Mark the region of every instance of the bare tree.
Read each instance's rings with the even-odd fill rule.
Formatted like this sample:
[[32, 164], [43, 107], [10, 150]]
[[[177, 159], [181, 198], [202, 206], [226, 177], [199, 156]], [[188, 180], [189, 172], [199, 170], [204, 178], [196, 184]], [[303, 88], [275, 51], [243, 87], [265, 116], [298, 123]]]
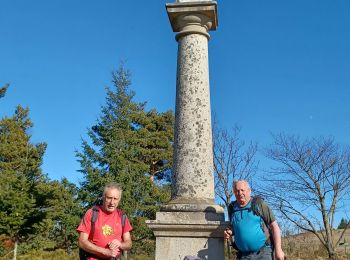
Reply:
[[345, 211], [346, 200], [350, 190], [350, 151], [349, 147], [342, 147], [334, 142], [334, 138], [315, 138], [302, 140], [298, 137], [279, 134], [274, 137], [274, 142], [272, 146], [266, 150], [267, 157], [273, 160], [278, 164], [264, 177], [268, 184], [263, 187], [266, 194], [269, 198], [270, 203], [280, 210], [282, 214], [298, 228], [304, 231], [313, 233], [321, 242], [326, 249], [330, 259], [335, 259], [335, 250], [346, 230], [345, 228], [340, 236], [337, 240], [333, 232], [335, 214], [341, 210]]
[[242, 179], [251, 180], [252, 175], [257, 171], [258, 163], [256, 160], [257, 144], [252, 142], [248, 145], [240, 139], [239, 135], [241, 130], [238, 126], [234, 126], [231, 133], [224, 129], [219, 127], [217, 122], [214, 122], [213, 135], [213, 140], [214, 168], [215, 190], [216, 195], [220, 198], [227, 208], [231, 201], [233, 196], [232, 183], [234, 179]]

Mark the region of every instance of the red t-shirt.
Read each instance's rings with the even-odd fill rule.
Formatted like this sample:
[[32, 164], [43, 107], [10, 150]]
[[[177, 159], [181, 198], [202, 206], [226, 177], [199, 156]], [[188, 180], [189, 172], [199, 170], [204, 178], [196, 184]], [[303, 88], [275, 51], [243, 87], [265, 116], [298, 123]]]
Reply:
[[[91, 219], [93, 211], [91, 207], [88, 211], [87, 211], [77, 229], [78, 233], [83, 232], [89, 234], [89, 240], [96, 245], [104, 248], [108, 248], [108, 243], [115, 239], [122, 241], [122, 228], [121, 219], [123, 212], [119, 209], [117, 209], [113, 212], [108, 214], [101, 209], [101, 206], [99, 206], [100, 210], [99, 210], [97, 219], [95, 223], [95, 229], [93, 238], [90, 237], [91, 225]], [[123, 230], [123, 234], [131, 231], [132, 227], [128, 219], [126, 219]]]

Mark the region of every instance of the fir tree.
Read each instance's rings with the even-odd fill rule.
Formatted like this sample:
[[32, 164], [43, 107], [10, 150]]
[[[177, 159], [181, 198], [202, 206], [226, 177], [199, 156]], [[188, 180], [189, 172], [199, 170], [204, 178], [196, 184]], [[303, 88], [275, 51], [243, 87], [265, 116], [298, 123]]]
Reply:
[[29, 129], [32, 127], [32, 123], [28, 117], [28, 110], [18, 106], [13, 117], [0, 119], [0, 221], [0, 234], [6, 234], [16, 245], [21, 241], [25, 239], [31, 234], [35, 233], [35, 225], [43, 220], [45, 214], [40, 207], [36, 198], [36, 185], [46, 177], [41, 172], [40, 167], [42, 162], [42, 158], [46, 147], [46, 143], [32, 144], [30, 141]]
[[347, 228], [348, 224], [349, 226], [350, 220], [347, 221], [346, 219], [342, 218], [341, 219], [341, 220], [339, 224], [337, 229], [342, 229]]
[[[46, 147], [46, 143], [31, 144], [30, 131], [33, 125], [28, 116], [30, 110], [18, 106], [13, 117], [4, 117], [0, 121], [0, 232], [2, 239], [13, 242], [15, 246], [15, 259], [17, 252], [17, 245], [21, 243], [18, 252], [23, 253], [32, 250], [40, 250], [62, 248], [68, 250], [76, 247], [77, 235], [75, 230], [80, 220], [82, 209], [78, 196], [78, 188], [65, 178], [61, 181], [50, 181], [46, 175], [42, 173], [41, 166]], [[9, 85], [5, 85], [0, 91], [0, 97], [4, 96]], [[7, 253], [0, 246], [0, 253]]]
[[41, 186], [43, 187], [42, 193], [45, 198], [45, 204], [47, 207], [47, 213], [46, 222], [48, 222], [47, 226], [51, 228], [47, 229], [49, 231], [46, 237], [49, 241], [54, 241], [53, 245], [55, 249], [59, 248], [64, 249], [70, 252], [71, 249], [76, 247], [76, 243], [78, 240], [78, 235], [76, 231], [76, 228], [80, 221], [80, 216], [83, 212], [80, 201], [78, 198], [78, 189], [76, 185], [69, 182], [65, 177], [60, 181], [52, 181], [46, 185]]
[[167, 176], [170, 171], [171, 164], [161, 164], [157, 162], [172, 161], [172, 149], [174, 116], [171, 111], [160, 113], [154, 109], [149, 111], [145, 110], [146, 103], [138, 103], [133, 100], [135, 93], [128, 88], [131, 84], [130, 73], [121, 66], [118, 71], [112, 73], [114, 89], [107, 88], [106, 104], [102, 108], [102, 113], [97, 123], [88, 130], [89, 141], [83, 139], [82, 146], [82, 151], [77, 153], [81, 166], [81, 171], [84, 176], [84, 180], [81, 184], [81, 195], [88, 208], [100, 197], [102, 192], [101, 188], [108, 182], [115, 181], [121, 184], [123, 188], [123, 193], [120, 207], [127, 212], [134, 228], [133, 236], [134, 248], [145, 251], [146, 241], [152, 237], [152, 233], [145, 224], [145, 219], [155, 219], [155, 213], [161, 205], [170, 199], [169, 185], [164, 184]]

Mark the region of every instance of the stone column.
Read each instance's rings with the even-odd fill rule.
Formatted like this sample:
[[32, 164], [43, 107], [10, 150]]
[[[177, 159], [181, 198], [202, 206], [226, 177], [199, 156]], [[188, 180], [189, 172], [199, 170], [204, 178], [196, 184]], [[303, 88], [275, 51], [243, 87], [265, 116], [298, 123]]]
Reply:
[[177, 32], [176, 37], [178, 48], [176, 95], [175, 133], [172, 196], [171, 201], [162, 207], [161, 212], [157, 212], [156, 220], [146, 221], [156, 236], [156, 260], [165, 259], [169, 260], [182, 259], [187, 255], [198, 256], [204, 259], [220, 260], [224, 258], [223, 231], [225, 227], [223, 209], [214, 202], [214, 193], [213, 162], [210, 99], [209, 81], [208, 50], [209, 30], [215, 30], [217, 26], [217, 6], [215, 1], [198, 1], [180, 0], [175, 3], [166, 5], [169, 18], [173, 31]]

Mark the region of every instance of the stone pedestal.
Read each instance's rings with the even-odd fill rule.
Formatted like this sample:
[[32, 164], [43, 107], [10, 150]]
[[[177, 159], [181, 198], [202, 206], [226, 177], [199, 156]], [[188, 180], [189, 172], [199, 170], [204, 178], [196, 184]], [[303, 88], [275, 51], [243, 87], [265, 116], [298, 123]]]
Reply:
[[208, 53], [209, 30], [215, 30], [217, 25], [217, 6], [215, 1], [197, 1], [181, 0], [173, 4], [166, 5], [169, 18], [178, 43], [177, 77], [176, 86], [176, 100], [174, 154], [172, 189], [172, 198], [170, 202], [162, 207], [161, 212], [157, 213], [156, 220], [146, 221], [156, 236], [156, 260], [181, 260], [187, 255], [198, 256], [203, 259], [220, 260], [224, 259], [223, 231], [225, 227], [223, 208], [215, 204], [213, 169], [212, 136], [210, 101]]
[[224, 250], [223, 233], [224, 227], [222, 224], [223, 219], [222, 219], [220, 214], [199, 212], [157, 212], [156, 220], [147, 222], [148, 224], [156, 236], [156, 255], [155, 259], [182, 260], [186, 255], [197, 256], [203, 259], [224, 259]]

